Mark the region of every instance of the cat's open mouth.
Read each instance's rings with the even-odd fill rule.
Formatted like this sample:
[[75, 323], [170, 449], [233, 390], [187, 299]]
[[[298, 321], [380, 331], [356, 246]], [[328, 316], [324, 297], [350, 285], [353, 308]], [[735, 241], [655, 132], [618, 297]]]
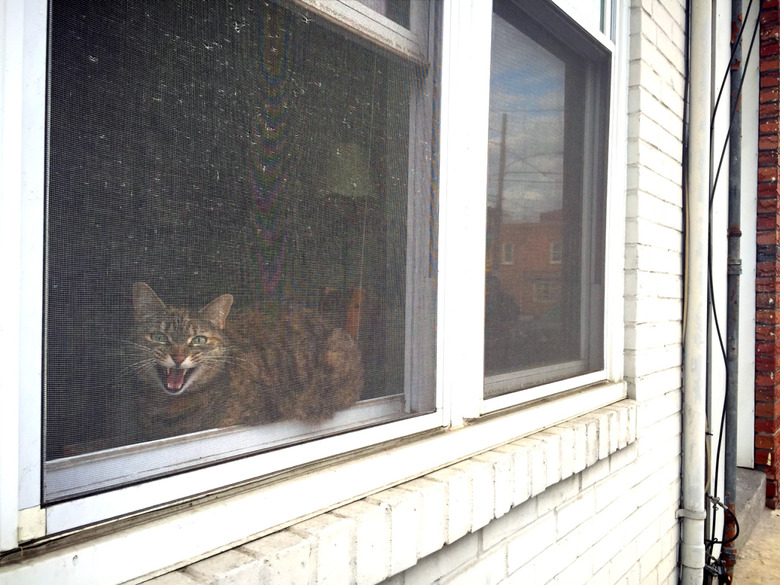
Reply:
[[161, 377], [163, 378], [163, 386], [166, 393], [170, 395], [177, 395], [183, 392], [194, 368], [172, 368], [162, 367], [160, 370]]

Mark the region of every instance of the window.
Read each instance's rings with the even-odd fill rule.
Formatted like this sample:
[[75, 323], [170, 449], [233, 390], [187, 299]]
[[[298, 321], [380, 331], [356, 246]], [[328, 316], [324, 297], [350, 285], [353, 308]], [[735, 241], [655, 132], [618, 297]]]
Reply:
[[[113, 559], [123, 532], [156, 551], [142, 570], [150, 573], [315, 513], [625, 397], [621, 366], [622, 154], [606, 155], [606, 144], [621, 144], [620, 63], [609, 2], [598, 18], [577, 19], [580, 3], [550, 0], [491, 5], [480, 0], [435, 1], [321, 0], [212, 2], [193, 0], [97, 4], [39, 0], [9, 0], [7, 14], [19, 14], [0, 55], [22, 54], [17, 69], [0, 68], [3, 86], [20, 100], [0, 100], [2, 126], [4, 183], [20, 203], [0, 233], [9, 260], [11, 301], [3, 354], [9, 363], [5, 384], [18, 390], [18, 408], [1, 409], [0, 538], [4, 552], [24, 542], [78, 533], [94, 558]], [[541, 145], [517, 143], [517, 121], [507, 109], [504, 197], [496, 213], [501, 110], [491, 103], [491, 36], [496, 18], [509, 32], [509, 46], [493, 41], [493, 52], [518, 68], [530, 47], [563, 72], [562, 124], [568, 143], [540, 169], [513, 159]], [[304, 380], [341, 361], [353, 364], [358, 351], [363, 383], [280, 403], [306, 394]], [[515, 170], [547, 183], [571, 159], [557, 196], [536, 210], [518, 206]], [[234, 344], [214, 378], [187, 366], [226, 338]], [[533, 334], [541, 346], [555, 346], [554, 363], [532, 361], [516, 351]], [[236, 411], [235, 384], [263, 389], [251, 407]], [[246, 361], [260, 338], [248, 329], [274, 324], [262, 345], [264, 362]], [[199, 385], [213, 391], [206, 405], [187, 399]], [[91, 539], [81, 528], [106, 526], [105, 538]], [[301, 355], [281, 362], [293, 339]], [[204, 538], [178, 539], [183, 525]], [[561, 305], [571, 320], [562, 341]], [[231, 519], [214, 530], [213, 511]], [[273, 359], [283, 374], [268, 382]], [[513, 408], [556, 393], [556, 399]]]
[[[530, 13], [511, 1], [495, 1], [492, 28], [487, 195], [487, 265], [485, 291], [485, 392], [487, 397], [603, 369], [604, 286], [603, 280], [606, 180], [606, 133], [608, 113], [609, 53], [583, 37], [568, 19], [540, 4]], [[513, 266], [494, 262], [494, 242], [515, 241]]]
[[534, 293], [533, 297], [535, 302], [541, 304], [545, 304], [549, 306], [554, 305], [560, 302], [560, 281], [540, 280], [534, 283]]
[[[316, 14], [273, 2], [236, 2], [228, 6], [202, 1], [171, 0], [150, 5], [138, 2], [91, 5], [54, 1], [52, 11], [47, 263], [44, 498], [53, 501], [243, 455], [432, 411], [433, 279], [429, 277], [435, 242], [428, 237], [433, 214], [430, 161], [434, 88], [426, 45], [413, 55], [399, 54], [344, 30]], [[408, 2], [364, 2], [375, 21], [388, 14], [387, 28], [427, 33], [429, 15]], [[410, 308], [409, 295], [430, 299]]]
[[514, 263], [514, 244], [510, 242], [504, 242], [503, 247], [502, 264], [510, 265]]
[[409, 27], [409, 14], [410, 0], [357, 0], [362, 4], [374, 11], [407, 28]]
[[562, 242], [558, 241], [555, 241], [550, 244], [550, 260], [549, 260], [551, 264], [561, 264], [563, 256], [563, 251]]

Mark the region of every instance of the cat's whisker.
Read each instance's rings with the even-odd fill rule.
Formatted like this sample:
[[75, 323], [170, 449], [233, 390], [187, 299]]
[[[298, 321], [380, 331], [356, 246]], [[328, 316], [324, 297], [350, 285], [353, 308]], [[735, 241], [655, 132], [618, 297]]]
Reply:
[[154, 353], [154, 349], [140, 343], [134, 341], [122, 339], [120, 342], [132, 348], [138, 349], [146, 353]]
[[142, 371], [150, 366], [157, 366], [157, 361], [151, 358], [131, 363], [127, 365], [119, 370], [118, 375], [123, 376], [130, 373], [136, 373]]
[[242, 368], [246, 371], [251, 372], [255, 369], [255, 361], [231, 355], [224, 355], [220, 356], [211, 356], [206, 359], [211, 360], [216, 362], [220, 361], [224, 364], [230, 364]]

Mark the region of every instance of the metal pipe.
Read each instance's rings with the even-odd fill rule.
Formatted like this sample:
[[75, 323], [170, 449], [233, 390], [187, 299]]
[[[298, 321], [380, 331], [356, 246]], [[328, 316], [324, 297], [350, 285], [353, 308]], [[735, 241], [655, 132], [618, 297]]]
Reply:
[[706, 362], [708, 222], [701, 219], [708, 217], [710, 177], [709, 134], [711, 103], [711, 32], [712, 12], [711, 0], [692, 0], [688, 34], [690, 47], [689, 60], [690, 113], [689, 118], [688, 160], [686, 176], [686, 241], [683, 390], [682, 507], [678, 514], [682, 519], [680, 558], [681, 568], [681, 584], [686, 585], [702, 585], [705, 560], [704, 532], [705, 528], [705, 445], [706, 415], [705, 411], [707, 368]]
[[727, 273], [727, 319], [726, 334], [727, 374], [725, 404], [724, 504], [733, 514], [725, 519], [723, 550], [721, 554], [728, 574], [732, 574], [736, 556], [733, 540], [736, 535], [736, 525], [734, 521], [736, 489], [738, 396], [739, 320], [741, 260], [740, 240], [741, 236], [741, 145], [742, 119], [739, 101], [740, 97], [742, 70], [742, 58], [741, 43], [737, 33], [742, 27], [742, 0], [732, 0], [732, 59], [730, 76], [732, 120], [729, 135], [728, 240]]

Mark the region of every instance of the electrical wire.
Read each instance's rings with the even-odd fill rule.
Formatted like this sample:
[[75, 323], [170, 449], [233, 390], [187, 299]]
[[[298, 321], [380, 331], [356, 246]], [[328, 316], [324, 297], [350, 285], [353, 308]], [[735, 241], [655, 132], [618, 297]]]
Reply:
[[[720, 503], [717, 494], [720, 466], [720, 458], [725, 428], [725, 398], [719, 428], [714, 469], [714, 480], [710, 486], [709, 481], [706, 491], [709, 492], [709, 488], [713, 487], [713, 495], [707, 495], [712, 505], [710, 540], [706, 543], [709, 557], [716, 543], [725, 543], [716, 538], [716, 522], [717, 508]], [[714, 291], [712, 261], [712, 235], [710, 230], [710, 235], [708, 259], [708, 301], [727, 376], [729, 372], [729, 366], [716, 306], [714, 302]], [[711, 117], [711, 136], [714, 132], [715, 119], [725, 87], [729, 79], [735, 60], [736, 52], [741, 41], [752, 4], [751, 0], [745, 17], [733, 45], [728, 67], [722, 81]], [[709, 207], [710, 226], [712, 226], [714, 196], [716, 190], [729, 141], [729, 132], [723, 144], [715, 176], [710, 190]], [[734, 102], [731, 109], [728, 128], [730, 132], [734, 119], [739, 104], [739, 96]], [[753, 33], [746, 63], [749, 62], [756, 36], [759, 21], [757, 18]], [[740, 96], [748, 67], [744, 67], [736, 95]], [[736, 525], [738, 530], [738, 522], [732, 513]]]
[[[711, 296], [710, 301], [712, 303], [713, 319], [727, 375], [729, 367], [721, 329], [719, 322], [717, 308], [712, 301], [714, 297], [714, 289], [712, 275], [711, 257], [710, 256], [708, 268], [709, 287]], [[760, 22], [757, 17], [753, 31], [750, 45], [738, 88], [737, 96], [740, 96], [747, 72], [747, 64], [749, 63]], [[714, 486], [717, 491], [720, 454], [725, 425], [725, 401], [724, 403], [719, 431], [718, 447], [716, 451], [715, 479]], [[717, 172], [711, 189], [710, 202], [710, 214], [712, 214], [714, 196], [720, 174], [725, 153], [729, 140], [725, 138]], [[752, 4], [751, 0], [733, 49], [728, 68], [730, 74], [736, 52], [736, 43], [741, 40], [747, 18]], [[728, 129], [732, 127], [740, 98], [736, 98], [732, 107]], [[728, 78], [728, 73], [724, 78], [719, 93], [719, 98], [722, 93]], [[761, 0], [759, 7], [759, 16], [764, 2]], [[712, 120], [714, 125], [715, 112], [713, 112]]]
[[[726, 408], [724, 399], [719, 428], [714, 470], [713, 494], [707, 496], [712, 505], [710, 540], [705, 542], [708, 558], [712, 559], [712, 550], [716, 544], [730, 544], [739, 536], [739, 522], [733, 511], [723, 504], [717, 496], [721, 450], [725, 429], [725, 418]], [[727, 135], [724, 141], [717, 168], [711, 188], [709, 204], [710, 226], [712, 226], [713, 203], [716, 189], [729, 141], [729, 135], [739, 106], [742, 89], [747, 73], [747, 65], [750, 61], [760, 22], [760, 16], [763, 6], [763, 0], [760, 0], [756, 20], [737, 91], [737, 96], [731, 108]], [[713, 322], [723, 358], [727, 377], [729, 372], [729, 366], [722, 333], [719, 322], [717, 308], [714, 302], [714, 291], [712, 261], [712, 237], [710, 233], [708, 261], [708, 300], [712, 312]], [[713, 132], [716, 115], [725, 86], [730, 77], [737, 50], [742, 39], [753, 2], [751, 0], [745, 13], [738, 33], [734, 40], [727, 70], [722, 81], [711, 117], [711, 136]], [[716, 515], [719, 507], [724, 510], [724, 515], [729, 514], [735, 525], [735, 535], [729, 539], [716, 539]], [[716, 574], [721, 575], [720, 571], [716, 569]], [[716, 559], [716, 564], [720, 562]]]
[[[710, 519], [712, 528], [711, 539], [705, 542], [707, 555], [707, 572], [718, 577], [719, 583], [729, 583], [730, 579], [721, 560], [711, 556], [715, 544], [729, 544], [739, 536], [739, 524], [735, 514], [716, 497], [709, 495], [710, 483], [708, 478], [705, 490], [713, 504], [713, 511]], [[689, 148], [690, 66], [688, 57], [691, 41], [689, 34], [686, 40], [685, 79], [683, 102], [683, 121], [682, 158], [683, 177], [682, 184], [683, 239], [690, 224], [689, 208], [686, 204], [688, 196], [687, 181], [687, 172], [689, 156]], [[729, 80], [737, 49], [742, 40], [753, 4], [751, 0], [733, 44], [727, 68], [722, 81], [711, 116], [711, 137], [713, 134], [715, 119], [726, 84]], [[725, 365], [728, 371], [727, 355], [714, 301], [714, 288], [712, 278], [712, 236], [710, 232], [709, 241], [710, 252], [708, 256], [708, 302], [712, 310], [712, 317]], [[718, 507], [722, 507], [725, 514], [729, 514], [735, 523], [736, 533], [732, 538], [721, 542], [715, 537], [716, 515]], [[715, 193], [729, 140], [727, 133], [721, 153], [714, 179], [711, 187], [709, 204], [710, 228], [712, 225], [712, 211]], [[739, 85], [738, 93], [740, 97], [760, 20], [764, 0], [760, 0], [756, 22]], [[720, 422], [718, 445], [716, 454], [714, 492], [717, 493], [718, 472], [720, 463], [720, 454], [725, 425], [725, 403]], [[687, 325], [688, 303], [688, 294], [684, 294], [682, 328], [684, 336]], [[688, 247], [684, 248], [683, 267], [683, 281], [690, 262]], [[686, 0], [686, 31], [690, 31], [691, 0]], [[733, 125], [739, 101], [735, 100], [729, 118], [729, 131]], [[708, 453], [706, 463], [709, 470], [710, 450], [708, 441], [704, 445]], [[711, 143], [711, 152], [715, 149]]]

